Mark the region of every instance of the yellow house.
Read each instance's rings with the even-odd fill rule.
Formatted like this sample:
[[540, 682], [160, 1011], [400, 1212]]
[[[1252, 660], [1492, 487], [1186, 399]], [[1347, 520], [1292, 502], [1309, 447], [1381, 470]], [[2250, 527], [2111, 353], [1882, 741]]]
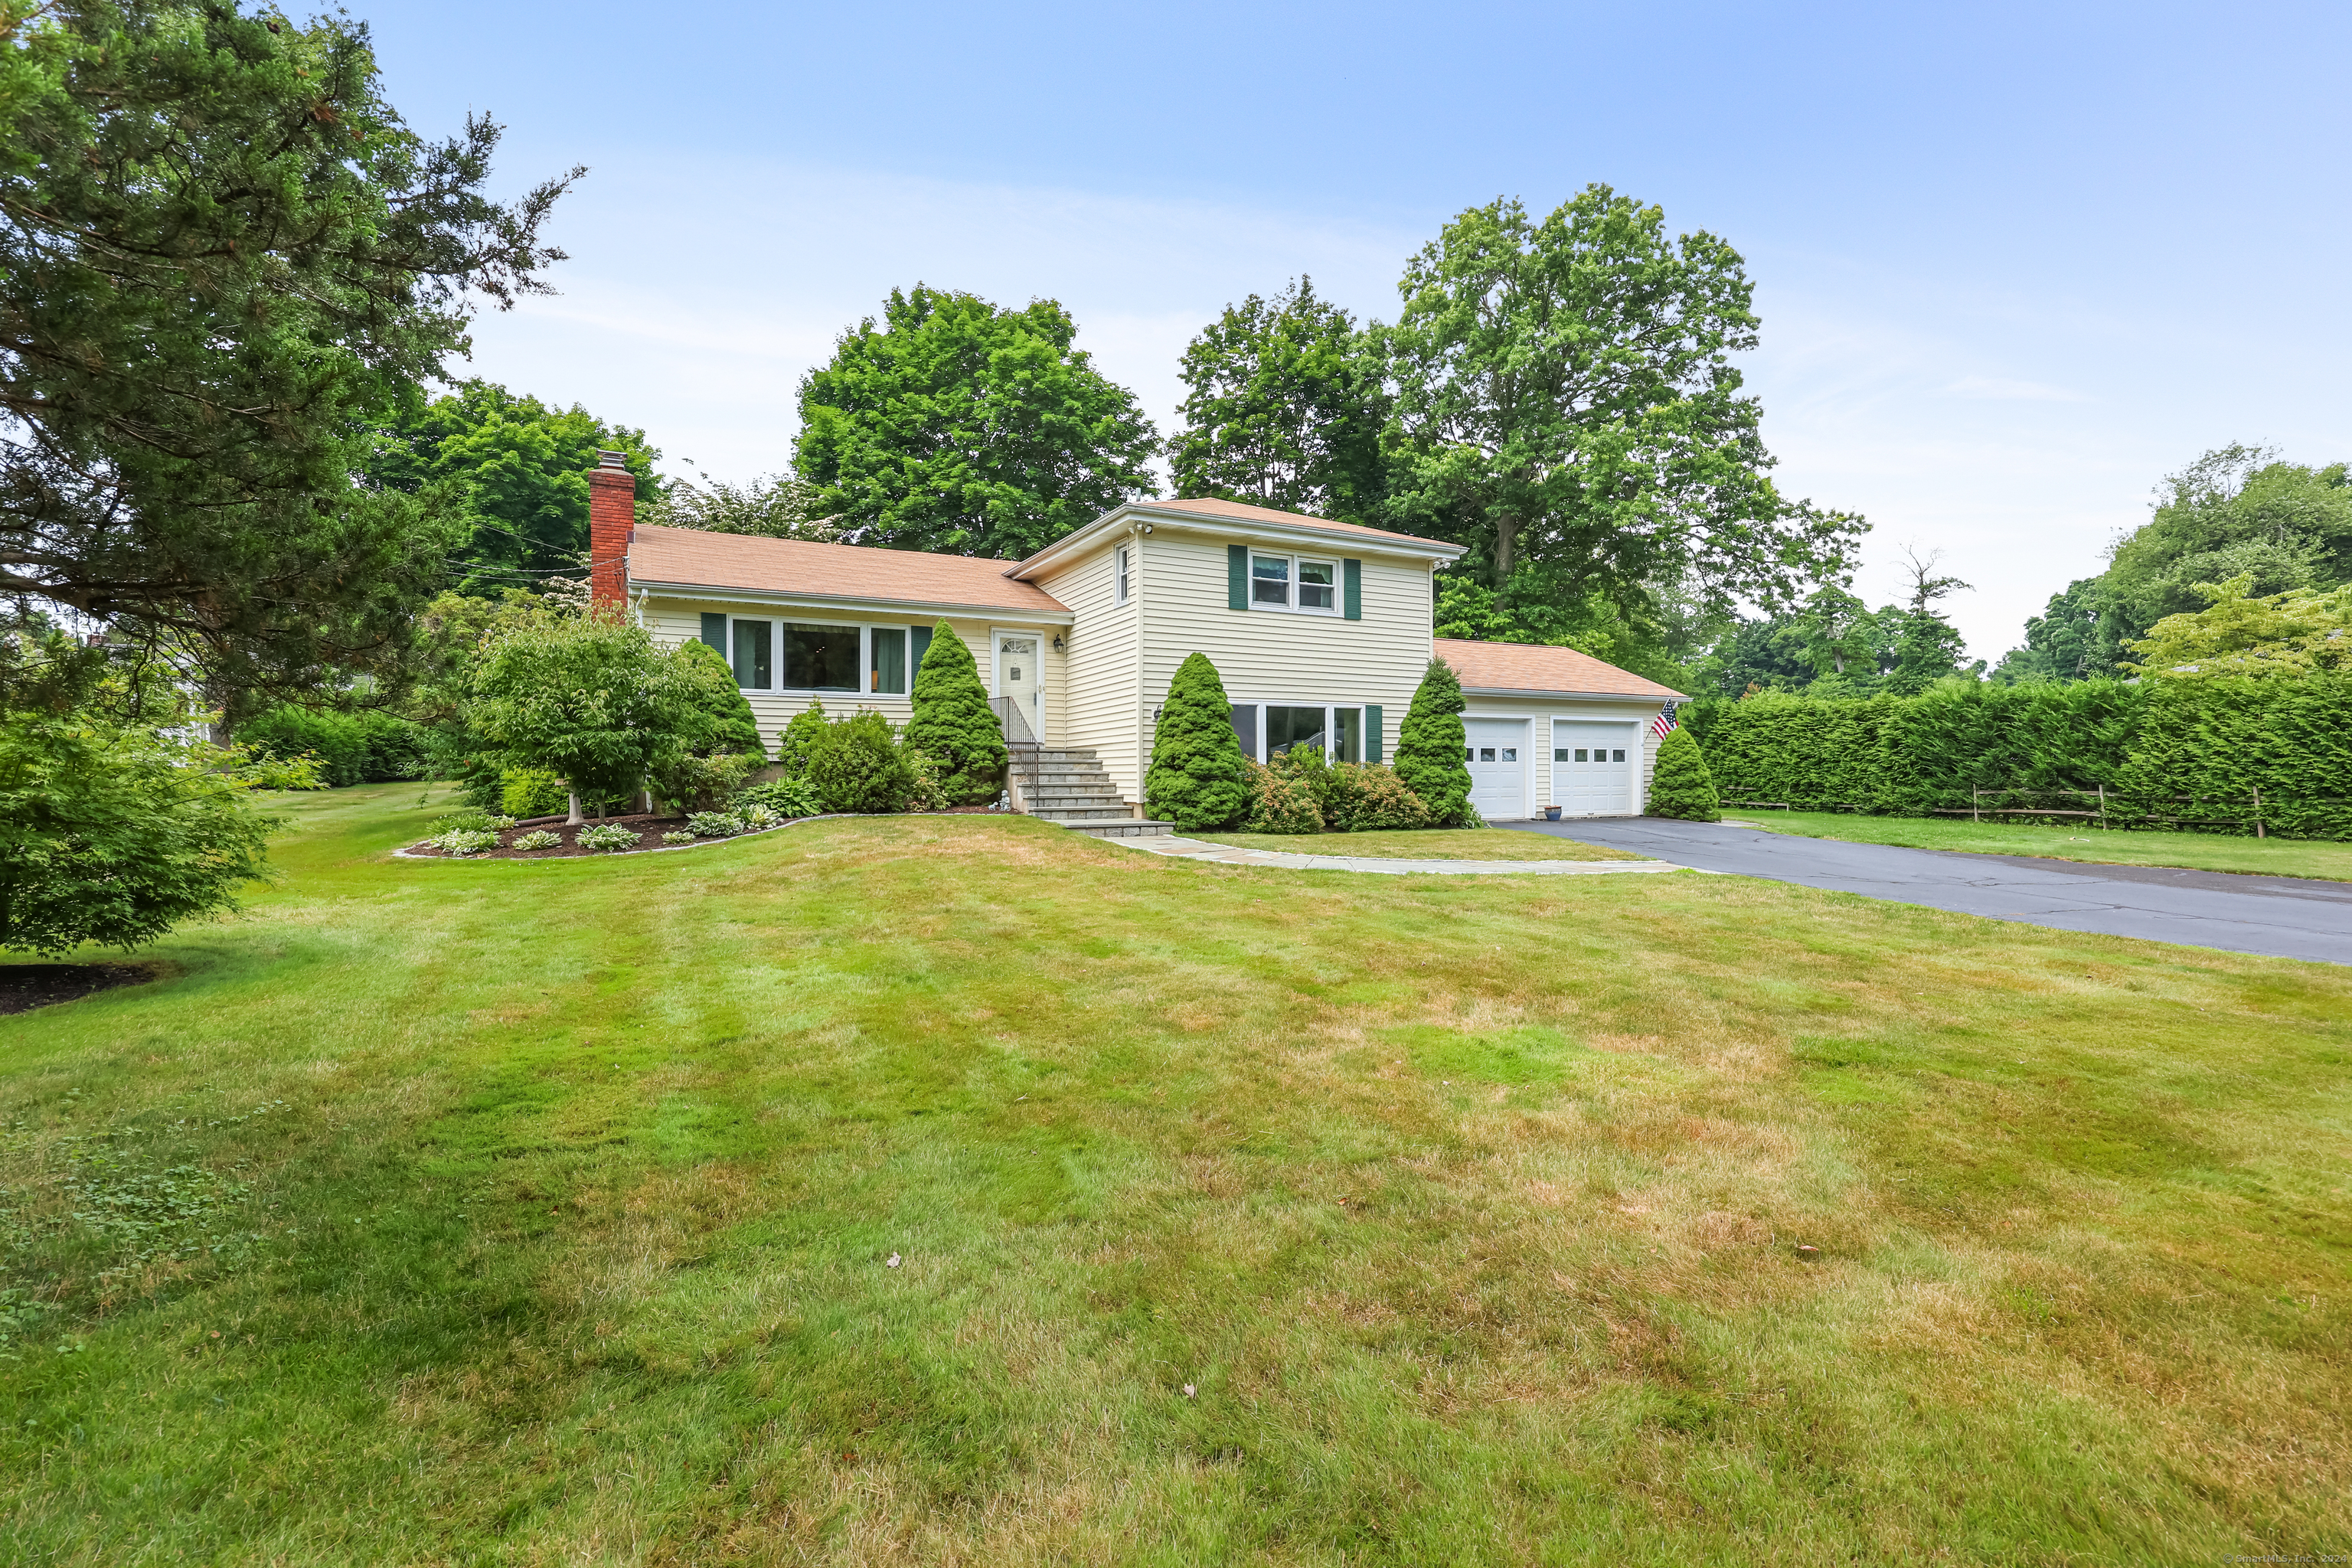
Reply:
[[600, 469], [592, 516], [597, 596], [626, 603], [666, 645], [698, 637], [728, 658], [766, 738], [814, 700], [840, 713], [868, 707], [903, 723], [914, 672], [941, 620], [968, 644], [1015, 751], [1015, 804], [1087, 832], [1164, 833], [1139, 808], [1156, 715], [1179, 664], [1199, 651], [1218, 668], [1244, 752], [1262, 761], [1297, 745], [1316, 745], [1334, 761], [1384, 762], [1431, 657], [1444, 658], [1463, 679], [1473, 801], [1490, 821], [1537, 816], [1549, 805], [1570, 816], [1639, 814], [1655, 743], [1647, 721], [1677, 692], [1569, 649], [1434, 639], [1433, 572], [1462, 552], [1443, 542], [1214, 499], [1129, 502], [1020, 563], [630, 524], [625, 492]]

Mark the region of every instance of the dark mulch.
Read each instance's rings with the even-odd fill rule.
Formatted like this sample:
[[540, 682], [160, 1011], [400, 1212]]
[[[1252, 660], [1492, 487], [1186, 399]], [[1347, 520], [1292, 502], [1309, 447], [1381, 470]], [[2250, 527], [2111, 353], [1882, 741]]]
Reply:
[[[574, 826], [567, 826], [562, 816], [528, 819], [500, 833], [500, 847], [469, 857], [450, 857], [423, 842], [408, 846], [408, 853], [422, 858], [459, 858], [472, 859], [537, 859], [604, 855], [621, 855], [668, 847], [661, 843], [663, 833], [684, 829], [685, 818], [674, 816], [618, 816], [606, 819], [609, 824], [634, 828], [639, 838], [634, 849], [602, 852], [580, 847], [575, 841], [580, 830], [601, 825], [593, 821]], [[550, 829], [564, 836], [561, 846], [529, 851], [509, 847], [516, 837], [541, 829]], [[990, 805], [949, 807], [937, 815], [991, 814], [996, 809]]]
[[101, 964], [32, 963], [28, 964], [0, 964], [0, 1015], [15, 1014], [76, 999], [113, 987], [143, 983], [158, 977], [156, 965], [131, 963]]

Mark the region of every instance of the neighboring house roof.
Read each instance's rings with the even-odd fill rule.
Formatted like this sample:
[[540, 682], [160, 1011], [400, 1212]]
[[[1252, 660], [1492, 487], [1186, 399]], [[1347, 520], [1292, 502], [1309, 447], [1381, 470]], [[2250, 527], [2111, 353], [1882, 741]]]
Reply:
[[1684, 694], [1569, 647], [1439, 638], [1433, 640], [1434, 654], [1453, 668], [1466, 692], [1528, 695], [1602, 695], [1680, 700]]
[[1244, 532], [1271, 540], [1298, 542], [1317, 535], [1331, 539], [1334, 549], [1343, 541], [1355, 541], [1366, 549], [1384, 549], [1447, 562], [1464, 553], [1462, 546], [1418, 536], [1213, 498], [1127, 502], [1007, 570], [1007, 575], [1025, 579], [1040, 574], [1091, 547], [1106, 534], [1123, 531], [1129, 523], [1160, 521], [1206, 525], [1219, 532]]
[[629, 586], [689, 592], [698, 588], [740, 591], [782, 597], [854, 601], [883, 601], [903, 605], [1028, 613], [1067, 621], [1071, 614], [1061, 603], [1028, 583], [1010, 579], [1003, 560], [711, 532], [641, 523], [628, 546]]

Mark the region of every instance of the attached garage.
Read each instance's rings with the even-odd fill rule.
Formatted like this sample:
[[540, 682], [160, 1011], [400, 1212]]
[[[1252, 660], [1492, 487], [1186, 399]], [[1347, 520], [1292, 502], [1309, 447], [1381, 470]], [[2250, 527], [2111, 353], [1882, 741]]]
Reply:
[[1564, 816], [1628, 816], [1636, 814], [1643, 754], [1641, 723], [1612, 721], [1554, 720], [1551, 723], [1551, 761], [1554, 803], [1561, 806]]
[[1518, 820], [1532, 816], [1528, 804], [1528, 780], [1531, 757], [1528, 747], [1528, 721], [1469, 718], [1464, 721], [1468, 766], [1472, 781], [1471, 802], [1486, 820]]

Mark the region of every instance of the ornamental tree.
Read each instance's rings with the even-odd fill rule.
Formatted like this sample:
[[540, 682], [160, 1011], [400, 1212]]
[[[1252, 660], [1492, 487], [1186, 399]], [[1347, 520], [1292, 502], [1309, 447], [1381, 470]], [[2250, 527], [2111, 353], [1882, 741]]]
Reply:
[[879, 328], [870, 317], [839, 341], [832, 362], [803, 379], [794, 468], [821, 492], [816, 505], [844, 528], [865, 530], [865, 542], [906, 548], [1018, 559], [1066, 534], [1122, 501], [1154, 491], [1148, 465], [1157, 438], [1131, 393], [1105, 378], [1075, 345], [1076, 324], [1055, 300], [1034, 300], [1021, 310], [1000, 309], [974, 295], [918, 287], [890, 293]]
[[1402, 721], [1392, 767], [1396, 774], [1427, 809], [1433, 826], [1457, 826], [1469, 821], [1471, 780], [1465, 759], [1466, 736], [1461, 715], [1466, 704], [1455, 672], [1441, 659], [1431, 659]]
[[467, 725], [518, 765], [545, 769], [563, 778], [572, 795], [575, 821], [583, 797], [604, 805], [636, 794], [652, 773], [686, 750], [707, 725], [672, 658], [656, 648], [647, 632], [615, 610], [582, 616], [551, 616], [534, 618], [502, 633], [486, 647], [473, 674], [474, 699], [466, 714]]
[[1719, 800], [1717, 788], [1699, 745], [1687, 728], [1677, 728], [1669, 733], [1660, 746], [1654, 763], [1645, 815], [1654, 816], [1707, 822], [1719, 820]]
[[551, 206], [580, 170], [501, 205], [486, 195], [500, 128], [485, 115], [437, 143], [413, 132], [383, 97], [367, 28], [336, 15], [299, 26], [273, 8], [247, 14], [231, 0], [64, 0], [8, 7], [0, 67], [0, 597], [68, 605], [139, 642], [169, 645], [203, 677], [215, 705], [259, 703], [268, 693], [343, 689], [355, 668], [400, 679], [402, 647], [452, 548], [447, 520], [425, 497], [353, 489], [367, 413], [464, 350], [478, 301], [508, 307], [563, 255], [539, 237]]
[[931, 757], [940, 769], [940, 784], [950, 805], [980, 804], [993, 800], [1001, 790], [1009, 752], [1000, 722], [990, 703], [970, 648], [943, 619], [937, 624], [911, 689], [911, 717], [902, 734], [905, 746]]
[[1251, 808], [1251, 789], [1239, 741], [1234, 729], [1231, 705], [1213, 664], [1202, 653], [1190, 654], [1175, 673], [1155, 729], [1151, 758], [1145, 783], [1146, 808], [1154, 818], [1169, 821], [1186, 833], [1226, 828], [1243, 819]]

